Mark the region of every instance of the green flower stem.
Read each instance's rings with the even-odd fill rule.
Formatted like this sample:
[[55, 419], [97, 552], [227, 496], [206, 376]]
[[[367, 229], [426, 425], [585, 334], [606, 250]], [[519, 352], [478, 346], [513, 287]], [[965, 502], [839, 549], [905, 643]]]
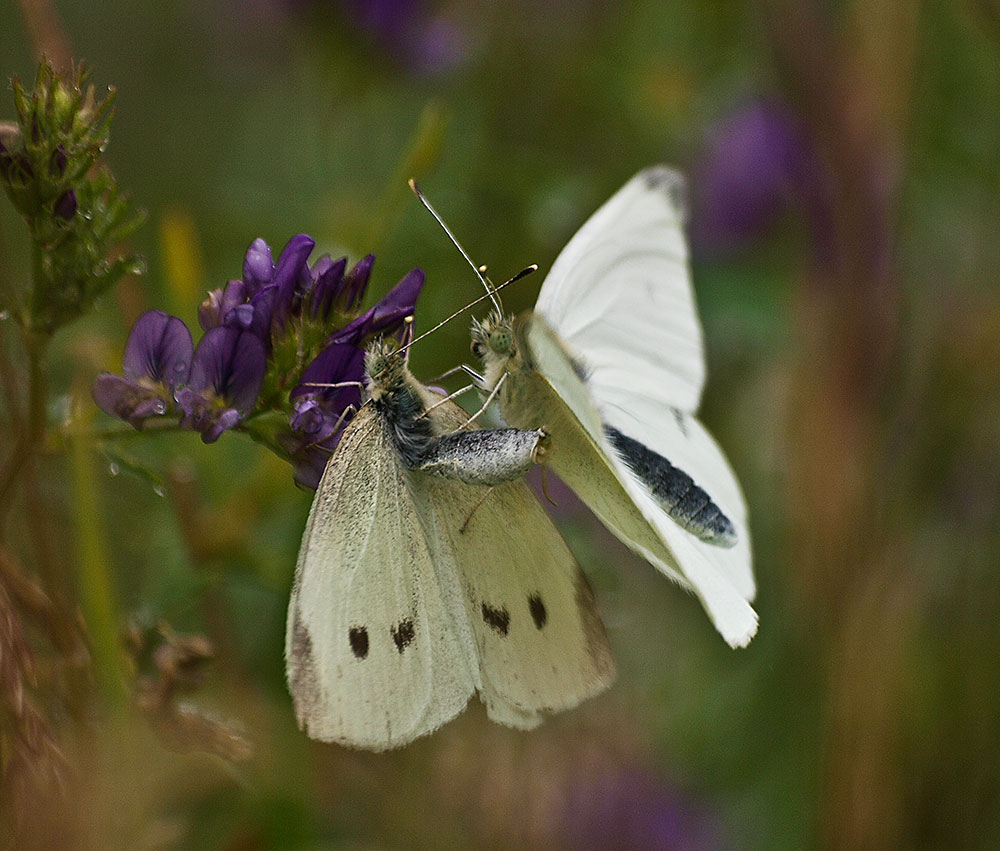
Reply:
[[109, 562], [101, 534], [102, 524], [96, 496], [99, 492], [96, 480], [91, 441], [82, 435], [72, 438], [70, 457], [76, 539], [79, 559], [79, 589], [81, 609], [90, 635], [98, 684], [104, 697], [114, 706], [124, 706], [127, 696], [122, 674], [123, 654], [119, 639], [119, 619], [108, 568]]
[[0, 474], [0, 525], [9, 508], [14, 486], [25, 466], [36, 453], [45, 435], [46, 425], [46, 398], [47, 386], [44, 365], [45, 355], [49, 340], [48, 335], [24, 331], [23, 340], [28, 362], [28, 402], [26, 427]]
[[288, 432], [288, 414], [284, 412], [266, 411], [249, 417], [238, 425], [237, 430], [248, 435], [255, 442], [268, 448], [280, 458], [290, 460], [287, 451], [282, 447], [277, 435]]
[[146, 421], [141, 430], [126, 425], [112, 426], [104, 428], [82, 428], [76, 423], [71, 423], [61, 428], [50, 430], [44, 449], [48, 453], [67, 452], [75, 439], [82, 438], [94, 443], [128, 441], [153, 433], [168, 433], [186, 431], [190, 434], [190, 430], [182, 429], [176, 417], [171, 419], [151, 419]]

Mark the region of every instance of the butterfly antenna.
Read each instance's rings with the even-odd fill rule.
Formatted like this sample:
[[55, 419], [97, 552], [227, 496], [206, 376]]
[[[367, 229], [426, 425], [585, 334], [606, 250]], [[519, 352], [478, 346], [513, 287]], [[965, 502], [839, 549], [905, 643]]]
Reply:
[[411, 178], [408, 183], [411, 189], [425, 207], [431, 214], [478, 276], [486, 289], [487, 294], [498, 314], [502, 315], [502, 306], [494, 294], [497, 288], [494, 289], [491, 283], [485, 274], [486, 266], [478, 266], [474, 263], [445, 222], [418, 187], [415, 180]]
[[481, 302], [489, 299], [498, 304], [495, 294], [507, 286], [520, 280], [538, 269], [537, 264], [532, 264], [519, 272], [509, 280], [498, 286], [490, 286], [487, 293], [464, 306], [430, 329], [415, 338], [408, 341], [399, 351], [404, 351], [414, 344], [436, 331], [455, 318]]
[[402, 337], [402, 346], [398, 351], [404, 354], [404, 365], [408, 367], [409, 357], [409, 345], [413, 342], [414, 316], [411, 314], [403, 318], [404, 326]]

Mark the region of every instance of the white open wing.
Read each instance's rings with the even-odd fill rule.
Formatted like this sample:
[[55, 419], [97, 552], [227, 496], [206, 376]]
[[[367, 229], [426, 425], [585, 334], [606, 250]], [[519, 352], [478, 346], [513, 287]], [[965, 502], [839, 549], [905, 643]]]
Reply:
[[637, 174], [586, 222], [559, 255], [544, 282], [536, 306], [552, 328], [584, 360], [589, 376], [588, 385], [601, 408], [604, 389], [647, 397], [663, 406], [695, 413], [706, 377], [702, 336], [688, 269], [688, 253], [683, 231], [683, 177], [666, 166], [654, 166]]
[[[730, 582], [745, 600], [752, 601], [756, 592], [752, 568], [752, 555], [745, 500], [735, 475], [719, 446], [697, 418], [679, 413], [664, 412], [654, 401], [637, 397], [629, 400], [629, 408], [606, 405], [600, 412], [604, 423], [621, 431], [666, 458], [675, 466], [692, 476], [697, 485], [704, 489], [732, 522], [736, 532], [736, 545], [728, 548], [705, 542], [692, 535], [658, 509], [655, 515], [658, 529], [675, 552], [682, 542], [688, 543], [723, 576]], [[633, 478], [631, 472], [615, 453], [614, 461]]]
[[[669, 408], [663, 408], [657, 402], [636, 397], [631, 414], [615, 407], [599, 413], [588, 393], [588, 389], [574, 372], [569, 355], [556, 336], [539, 317], [526, 317], [520, 340], [529, 348], [533, 364], [590, 439], [585, 445], [566, 430], [573, 427], [561, 417], [562, 434], [553, 431], [554, 449], [551, 463], [556, 470], [602, 520], [622, 540], [665, 573], [691, 588], [702, 602], [719, 632], [733, 646], [745, 646], [756, 632], [758, 616], [749, 603], [754, 591], [745, 505], [736, 480], [714, 441], [692, 416], [678, 420]], [[737, 544], [730, 549], [704, 543], [670, 518], [645, 485], [619, 457], [604, 435], [602, 419], [663, 455], [695, 478], [732, 520], [737, 532]], [[573, 453], [591, 451], [590, 460], [566, 457], [566, 443], [575, 447]], [[667, 443], [675, 452], [663, 452]], [[610, 469], [610, 481], [601, 473]]]

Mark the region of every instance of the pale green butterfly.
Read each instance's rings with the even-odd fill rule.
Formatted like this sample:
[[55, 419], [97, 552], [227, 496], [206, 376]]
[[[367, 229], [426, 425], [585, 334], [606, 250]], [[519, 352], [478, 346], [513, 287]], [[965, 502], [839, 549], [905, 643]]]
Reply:
[[544, 452], [543, 431], [507, 429], [456, 431], [468, 419], [460, 407], [417, 383], [391, 342], [376, 342], [366, 355], [367, 400], [345, 430], [319, 484], [301, 544], [288, 613], [286, 640], [287, 677], [299, 724], [312, 738], [375, 750], [398, 747], [431, 732], [459, 713], [477, 690], [491, 720], [527, 729], [541, 722], [544, 713], [568, 709], [607, 688], [614, 678], [614, 663], [588, 582], [551, 521], [520, 477]]
[[701, 327], [688, 271], [688, 254], [683, 232], [683, 178], [672, 168], [657, 166], [641, 171], [589, 219], [559, 255], [544, 282], [534, 311], [513, 318], [498, 308], [483, 321], [472, 324], [472, 349], [483, 365], [482, 376], [467, 368], [489, 402], [496, 397], [505, 422], [518, 427], [546, 427], [552, 438], [546, 463], [572, 488], [615, 535], [668, 576], [697, 595], [719, 632], [732, 647], [746, 646], [756, 632], [758, 617], [751, 605], [755, 592], [746, 505], [737, 479], [718, 445], [695, 416], [706, 376]]

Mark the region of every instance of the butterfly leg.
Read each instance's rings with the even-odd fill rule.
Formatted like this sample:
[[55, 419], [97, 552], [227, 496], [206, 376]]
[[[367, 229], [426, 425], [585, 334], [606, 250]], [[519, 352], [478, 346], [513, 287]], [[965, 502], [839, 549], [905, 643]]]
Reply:
[[360, 389], [364, 389], [364, 383], [357, 381], [347, 381], [343, 382], [330, 383], [312, 382], [303, 382], [302, 386], [330, 389], [345, 387], [356, 387]]
[[541, 486], [542, 492], [548, 502], [552, 505], [557, 507], [558, 504], [550, 495], [547, 488], [547, 480], [548, 466], [542, 466], [541, 471]]
[[463, 372], [475, 380], [477, 379], [481, 381], [483, 377], [477, 373], [471, 368], [463, 364], [452, 368], [439, 375], [430, 379], [425, 383], [433, 384], [460, 372]]
[[424, 418], [431, 412], [440, 406], [460, 395], [470, 390], [475, 388], [475, 384], [470, 384], [452, 393], [436, 402], [424, 410], [420, 415], [415, 418], [418, 420]]
[[497, 395], [506, 378], [509, 373], [505, 372], [498, 381], [485, 400], [481, 408], [466, 421], [459, 429], [463, 429], [470, 425], [480, 416], [484, 413]]
[[485, 501], [494, 488], [494, 486], [490, 486], [485, 492], [481, 498], [477, 502], [462, 525], [459, 529], [459, 534], [464, 534], [466, 531], [473, 517], [478, 509]]
[[[357, 413], [357, 409], [353, 404], [349, 404], [344, 410], [336, 422], [331, 432], [323, 440], [327, 440], [334, 435], [340, 430], [347, 419]], [[304, 447], [308, 449], [321, 445], [319, 441], [316, 441]]]

